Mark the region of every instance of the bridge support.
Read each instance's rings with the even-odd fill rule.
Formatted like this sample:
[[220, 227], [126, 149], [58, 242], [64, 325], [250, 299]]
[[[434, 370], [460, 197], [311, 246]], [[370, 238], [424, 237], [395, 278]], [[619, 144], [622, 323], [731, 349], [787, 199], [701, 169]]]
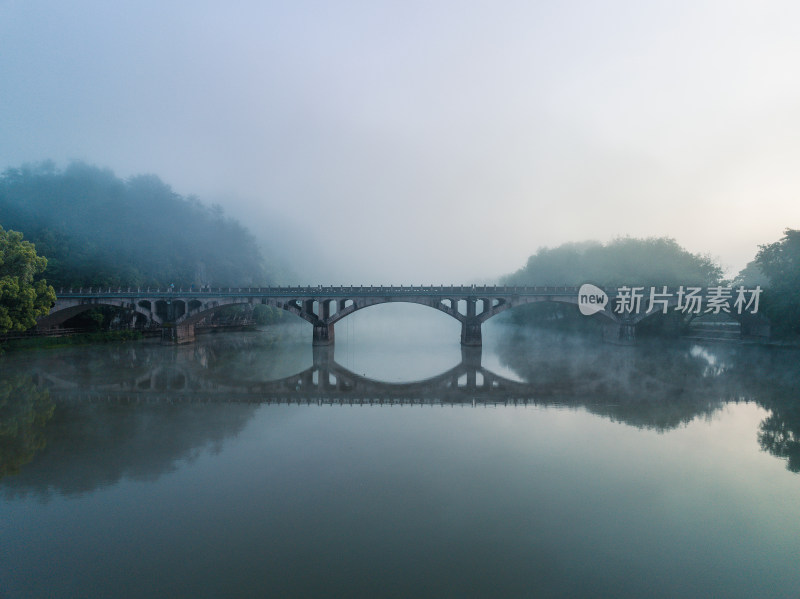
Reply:
[[463, 322], [462, 321], [461, 344], [464, 346], [482, 346], [482, 341], [481, 322], [476, 320], [474, 321], [468, 320]]
[[313, 325], [313, 346], [320, 346], [333, 345], [335, 340], [334, 325], [330, 324], [331, 325]]
[[195, 324], [166, 324], [162, 329], [162, 343], [171, 344], [177, 344], [190, 343], [195, 341]]
[[335, 345], [319, 345], [312, 348], [313, 364], [318, 367], [324, 364], [329, 364], [335, 361]]
[[633, 345], [636, 339], [635, 332], [635, 324], [628, 322], [613, 322], [605, 325], [603, 329], [603, 337], [604, 341], [620, 345]]
[[741, 338], [744, 339], [764, 342], [769, 340], [771, 335], [771, 329], [770, 322], [760, 314], [752, 315], [748, 314], [742, 316], [740, 322]]
[[480, 368], [482, 357], [482, 346], [462, 346], [461, 350], [462, 362], [469, 367], [474, 368]]

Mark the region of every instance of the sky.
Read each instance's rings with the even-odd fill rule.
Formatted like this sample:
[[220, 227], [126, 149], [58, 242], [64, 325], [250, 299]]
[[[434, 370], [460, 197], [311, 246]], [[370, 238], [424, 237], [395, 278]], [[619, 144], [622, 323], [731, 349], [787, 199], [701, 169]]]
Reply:
[[800, 228], [800, 3], [793, 1], [573, 1], [555, 2], [401, 1], [273, 2], [0, 0], [0, 169], [51, 159], [61, 167], [76, 159], [113, 170], [118, 177], [155, 173], [178, 193], [221, 205], [247, 226], [269, 251], [286, 257], [299, 283], [372, 284], [490, 282], [521, 267], [539, 247], [589, 239], [607, 241], [618, 236], [670, 236], [692, 252], [712, 255], [733, 275], [754, 257], [759, 245], [778, 241], [786, 227]]

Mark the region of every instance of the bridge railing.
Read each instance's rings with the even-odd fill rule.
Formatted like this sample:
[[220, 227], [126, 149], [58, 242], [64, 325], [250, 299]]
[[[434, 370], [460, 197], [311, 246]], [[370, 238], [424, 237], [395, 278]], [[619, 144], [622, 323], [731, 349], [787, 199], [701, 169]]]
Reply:
[[60, 289], [57, 295], [61, 297], [76, 296], [104, 296], [185, 295], [209, 296], [214, 295], [267, 295], [336, 296], [359, 294], [380, 295], [392, 294], [419, 295], [432, 294], [436, 295], [489, 294], [507, 295], [512, 294], [556, 294], [577, 293], [578, 288], [569, 286], [536, 286], [462, 285], [424, 285], [396, 286], [392, 285], [326, 286], [312, 286], [229, 287], [197, 287], [184, 288], [118, 287], [97, 287]]

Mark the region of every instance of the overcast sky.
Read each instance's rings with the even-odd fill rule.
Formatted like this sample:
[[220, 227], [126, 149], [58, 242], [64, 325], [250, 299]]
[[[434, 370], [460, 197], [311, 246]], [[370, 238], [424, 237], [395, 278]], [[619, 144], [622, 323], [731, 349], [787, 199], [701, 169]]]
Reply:
[[536, 248], [592, 238], [605, 241], [619, 235], [672, 237], [693, 252], [710, 253], [733, 273], [754, 257], [758, 245], [778, 240], [786, 227], [800, 228], [800, 2], [792, 1], [544, 2], [396, 1], [265, 2], [0, 0], [0, 169], [52, 158], [61, 167], [74, 158], [111, 169], [120, 177], [154, 172], [179, 193], [221, 204], [261, 238], [268, 238], [295, 262], [302, 283], [428, 283], [491, 280], [519, 268]]

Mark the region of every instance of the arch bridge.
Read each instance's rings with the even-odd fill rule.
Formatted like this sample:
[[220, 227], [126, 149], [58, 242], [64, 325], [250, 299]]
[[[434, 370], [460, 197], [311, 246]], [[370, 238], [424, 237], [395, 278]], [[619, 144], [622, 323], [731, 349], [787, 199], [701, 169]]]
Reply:
[[[511, 308], [530, 303], [551, 302], [579, 305], [579, 287], [481, 286], [472, 285], [448, 286], [321, 286], [172, 289], [97, 289], [61, 290], [49, 314], [38, 321], [37, 328], [44, 329], [55, 327], [82, 312], [98, 306], [114, 306], [134, 313], [134, 319], [143, 318], [149, 325], [161, 327], [163, 341], [174, 343], [192, 342], [195, 337], [195, 326], [221, 308], [240, 305], [248, 306], [265, 305], [295, 314], [313, 325], [313, 345], [329, 345], [335, 342], [335, 323], [359, 310], [379, 304], [399, 302], [420, 304], [440, 311], [461, 322], [461, 344], [467, 346], [480, 346], [482, 342], [481, 326], [486, 320]], [[608, 304], [593, 317], [605, 320], [604, 335], [608, 341], [625, 343], [634, 341], [636, 324], [653, 313], [618, 314], [613, 310], [615, 295], [610, 291]], [[730, 314], [741, 322], [743, 335], [763, 336], [770, 328], [760, 315]], [[671, 300], [670, 307], [674, 307], [677, 301]]]

